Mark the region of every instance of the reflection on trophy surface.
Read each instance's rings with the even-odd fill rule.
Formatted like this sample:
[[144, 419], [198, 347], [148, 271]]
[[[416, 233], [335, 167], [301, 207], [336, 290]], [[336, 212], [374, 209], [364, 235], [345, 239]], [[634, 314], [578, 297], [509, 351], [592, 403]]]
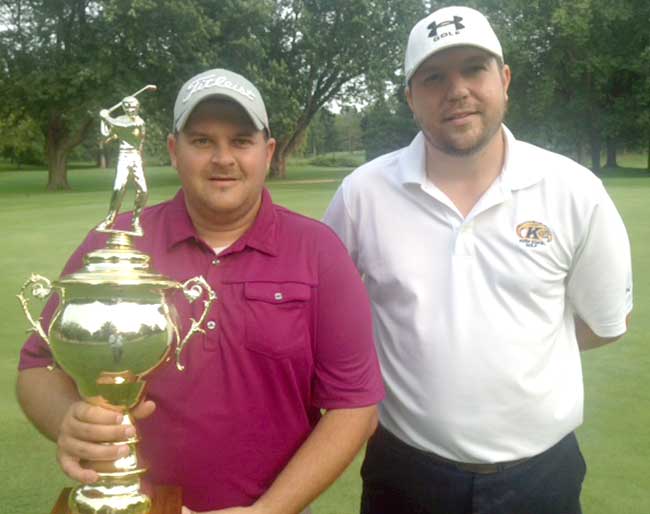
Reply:
[[[123, 425], [134, 423], [128, 411], [140, 401], [145, 384], [143, 378], [165, 360], [174, 343], [178, 370], [182, 370], [181, 351], [194, 333], [202, 332], [201, 326], [216, 296], [203, 277], [194, 277], [181, 284], [151, 270], [149, 256], [135, 249], [131, 237], [143, 235], [139, 220], [147, 195], [142, 163], [141, 151], [144, 138], [144, 122], [138, 115], [139, 102], [131, 94], [114, 107], [123, 106], [126, 115], [111, 119], [109, 110], [101, 110], [102, 134], [121, 139], [114, 189], [108, 215], [96, 230], [111, 233], [106, 247], [86, 254], [83, 269], [52, 282], [40, 275], [33, 275], [23, 286], [18, 297], [31, 327], [50, 345], [56, 364], [75, 380], [81, 396], [90, 403], [124, 413]], [[70, 495], [69, 507], [73, 514], [148, 514], [151, 508], [151, 499], [140, 490], [140, 477], [146, 470], [139, 464], [136, 450], [137, 436], [125, 441], [106, 443], [130, 446], [129, 455], [114, 461], [84, 462], [85, 466], [98, 472], [100, 479], [96, 483], [77, 486]], [[203, 297], [204, 309], [198, 320], [191, 319], [191, 328], [181, 337], [176, 311], [168, 298], [176, 291], [181, 291], [190, 303]], [[137, 189], [132, 232], [112, 229], [129, 177], [133, 177]], [[59, 306], [47, 331], [29, 312], [26, 294], [31, 287], [31, 296], [46, 300], [54, 291], [59, 295]], [[155, 86], [147, 86], [135, 94], [147, 90], [155, 90]]]

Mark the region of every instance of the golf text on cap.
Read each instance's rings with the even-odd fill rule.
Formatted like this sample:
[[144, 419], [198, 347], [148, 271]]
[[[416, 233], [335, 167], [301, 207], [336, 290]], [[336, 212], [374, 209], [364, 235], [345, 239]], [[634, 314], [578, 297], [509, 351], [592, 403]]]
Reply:
[[[458, 35], [460, 30], [466, 28], [462, 23], [463, 18], [459, 16], [454, 16], [454, 20], [444, 21], [440, 23], [433, 22], [426, 28], [430, 29], [429, 37], [430, 37], [436, 42], [442, 38], [453, 35]], [[455, 32], [449, 31], [443, 32], [440, 34], [438, 34], [438, 29], [442, 27], [448, 26], [449, 25], [454, 25]]]
[[183, 103], [187, 102], [192, 95], [205, 89], [211, 87], [218, 87], [228, 89], [234, 91], [251, 100], [255, 100], [255, 94], [250, 90], [229, 80], [225, 76], [209, 75], [191, 82], [187, 87], [188, 92], [187, 96], [183, 99]]

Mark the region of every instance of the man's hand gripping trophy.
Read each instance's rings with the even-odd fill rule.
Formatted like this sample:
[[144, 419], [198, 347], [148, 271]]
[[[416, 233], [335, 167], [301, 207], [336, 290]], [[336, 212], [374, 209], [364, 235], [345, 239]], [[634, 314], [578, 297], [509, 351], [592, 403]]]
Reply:
[[[130, 176], [135, 186], [135, 196], [131, 235], [141, 236], [143, 232], [140, 223], [140, 216], [146, 204], [148, 194], [142, 161], [142, 153], [145, 137], [145, 122], [139, 115], [140, 103], [135, 97], [145, 91], [156, 91], [157, 87], [153, 85], [147, 85], [133, 94], [125, 97], [118, 103], [109, 109], [103, 109], [99, 112], [101, 119], [101, 133], [106, 143], [119, 139], [120, 143], [118, 159], [113, 189], [108, 212], [105, 218], [95, 229], [101, 232], [115, 232], [112, 228], [122, 203]], [[117, 117], [111, 117], [110, 113], [119, 107], [123, 108], [124, 114]]]

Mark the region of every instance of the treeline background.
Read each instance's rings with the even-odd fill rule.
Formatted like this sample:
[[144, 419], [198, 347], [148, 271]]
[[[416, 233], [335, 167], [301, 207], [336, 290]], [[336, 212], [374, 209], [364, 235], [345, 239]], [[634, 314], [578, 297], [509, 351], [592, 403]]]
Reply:
[[[263, 92], [270, 115], [271, 129], [280, 144], [272, 166], [272, 176], [286, 177], [286, 160], [290, 155], [321, 156], [321, 163], [345, 164], [335, 152], [363, 151], [368, 158], [406, 145], [417, 131], [403, 97], [403, 56], [409, 30], [417, 20], [441, 6], [459, 3], [406, 0], [2, 0], [0, 10], [0, 156], [20, 166], [29, 163], [47, 165], [49, 189], [68, 189], [67, 162], [71, 159], [110, 163], [116, 148], [103, 148], [98, 137], [98, 112], [148, 83], [158, 84], [159, 93], [141, 95], [142, 115], [149, 125], [145, 156], [150, 164], [166, 163], [165, 138], [171, 124], [171, 111], [177, 89], [191, 75], [211, 67], [225, 67], [249, 77]], [[621, 151], [647, 154], [650, 171], [650, 2], [644, 0], [484, 0], [463, 2], [486, 13], [498, 33], [513, 74], [507, 123], [517, 137], [569, 155], [598, 172], [602, 166], [615, 167]]]

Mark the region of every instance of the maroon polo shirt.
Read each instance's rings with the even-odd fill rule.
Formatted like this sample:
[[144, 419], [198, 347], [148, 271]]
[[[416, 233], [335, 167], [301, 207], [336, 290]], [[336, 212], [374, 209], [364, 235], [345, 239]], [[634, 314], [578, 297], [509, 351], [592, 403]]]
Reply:
[[[249, 505], [264, 493], [320, 419], [320, 409], [354, 408], [376, 404], [383, 398], [383, 388], [373, 343], [370, 306], [363, 284], [343, 245], [327, 226], [273, 204], [269, 192], [264, 190], [260, 211], [253, 225], [240, 239], [218, 255], [198, 237], [186, 209], [182, 190], [170, 201], [147, 208], [141, 216], [145, 237], [136, 239], [136, 246], [151, 256], [154, 270], [180, 282], [202, 274], [218, 295], [205, 323], [206, 335], [194, 335], [182, 353], [186, 371], [177, 371], [173, 358], [147, 377], [147, 396], [158, 404], [154, 415], [138, 423], [140, 453], [149, 470], [145, 478], [153, 483], [181, 485], [186, 506], [198, 511]], [[51, 353], [38, 335], [32, 335], [22, 349], [19, 369], [50, 365]], [[67, 263], [63, 275], [81, 269], [83, 255], [105, 244], [106, 236], [92, 231]], [[176, 307], [183, 321], [182, 334], [187, 331], [190, 317], [198, 319], [203, 302], [177, 302]], [[43, 313], [43, 326], [48, 327], [56, 302], [49, 302]], [[117, 226], [127, 228], [128, 217], [120, 216]]]

